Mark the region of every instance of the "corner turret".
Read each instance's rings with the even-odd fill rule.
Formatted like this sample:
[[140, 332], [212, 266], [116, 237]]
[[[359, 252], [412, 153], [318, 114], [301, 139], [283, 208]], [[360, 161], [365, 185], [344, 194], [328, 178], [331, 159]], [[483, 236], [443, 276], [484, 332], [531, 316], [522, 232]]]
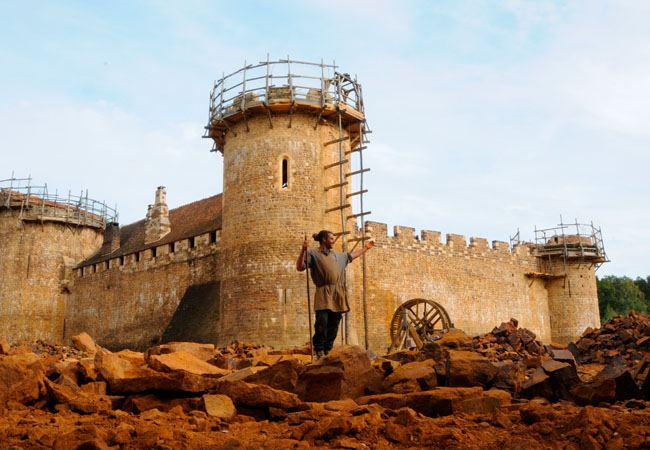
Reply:
[[558, 227], [535, 231], [537, 244], [533, 249], [538, 260], [539, 272], [528, 275], [545, 279], [547, 287], [552, 340], [562, 344], [577, 340], [587, 327], [598, 328], [600, 324], [597, 287], [595, 271], [601, 264], [608, 261], [603, 245], [601, 230], [592, 225], [576, 224], [569, 225], [561, 223]]

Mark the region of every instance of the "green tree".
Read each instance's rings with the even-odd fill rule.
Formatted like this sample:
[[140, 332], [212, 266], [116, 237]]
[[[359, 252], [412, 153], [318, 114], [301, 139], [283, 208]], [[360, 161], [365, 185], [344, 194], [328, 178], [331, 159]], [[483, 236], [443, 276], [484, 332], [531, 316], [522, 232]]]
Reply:
[[628, 277], [607, 276], [601, 279], [597, 279], [597, 285], [601, 323], [606, 321], [617, 315], [626, 314], [632, 309], [638, 312], [648, 312], [650, 305], [644, 293], [634, 281]]
[[634, 282], [635, 284], [644, 294], [646, 301], [650, 302], [650, 277], [649, 275], [646, 279], [639, 277], [638, 276]]

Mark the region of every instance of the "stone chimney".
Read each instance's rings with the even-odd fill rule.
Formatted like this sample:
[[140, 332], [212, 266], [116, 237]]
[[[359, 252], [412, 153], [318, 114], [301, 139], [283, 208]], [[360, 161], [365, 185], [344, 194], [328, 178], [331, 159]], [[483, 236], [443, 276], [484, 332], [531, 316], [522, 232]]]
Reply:
[[109, 222], [106, 226], [103, 237], [104, 238], [102, 248], [104, 254], [108, 254], [113, 252], [119, 248], [121, 244], [120, 241], [120, 228], [118, 222]]
[[171, 227], [169, 219], [169, 211], [166, 202], [166, 190], [164, 186], [159, 186], [156, 191], [155, 202], [153, 205], [149, 205], [145, 223], [145, 244], [157, 241], [167, 234], [171, 231]]

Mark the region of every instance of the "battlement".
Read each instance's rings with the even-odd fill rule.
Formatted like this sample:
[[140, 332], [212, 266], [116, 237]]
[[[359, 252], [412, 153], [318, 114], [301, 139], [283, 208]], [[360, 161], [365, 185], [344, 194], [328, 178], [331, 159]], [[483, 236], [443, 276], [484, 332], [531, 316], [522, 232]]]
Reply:
[[470, 237], [468, 245], [466, 236], [455, 234], [446, 234], [445, 243], [441, 241], [441, 231], [422, 230], [421, 235], [417, 236], [415, 228], [402, 226], [393, 226], [393, 236], [388, 235], [388, 229], [387, 224], [369, 221], [364, 224], [366, 233], [381, 247], [420, 252], [428, 252], [433, 254], [446, 253], [490, 255], [510, 255], [516, 257], [526, 257], [531, 256], [534, 244], [522, 243], [514, 246], [511, 252], [509, 242], [493, 240], [491, 247], [486, 238]]

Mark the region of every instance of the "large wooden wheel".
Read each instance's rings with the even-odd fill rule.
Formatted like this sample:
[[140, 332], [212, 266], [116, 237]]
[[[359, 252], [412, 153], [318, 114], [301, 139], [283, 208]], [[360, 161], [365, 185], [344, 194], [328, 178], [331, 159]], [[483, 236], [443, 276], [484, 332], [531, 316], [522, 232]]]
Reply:
[[403, 348], [408, 338], [411, 337], [418, 345], [426, 341], [427, 337], [435, 333], [454, 327], [445, 309], [438, 303], [431, 300], [417, 298], [409, 300], [397, 308], [392, 318], [390, 327], [391, 341], [389, 352]]

